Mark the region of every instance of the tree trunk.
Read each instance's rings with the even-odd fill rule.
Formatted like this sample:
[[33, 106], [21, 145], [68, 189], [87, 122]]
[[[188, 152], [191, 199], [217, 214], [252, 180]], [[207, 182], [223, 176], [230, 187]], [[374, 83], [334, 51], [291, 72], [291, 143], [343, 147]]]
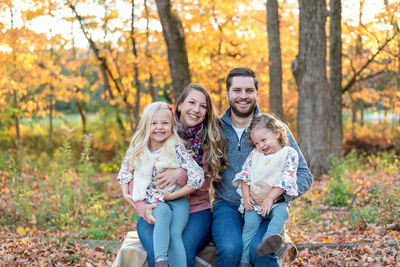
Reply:
[[[87, 134], [86, 117], [86, 113], [84, 109], [81, 101], [77, 98], [75, 100], [77, 108], [81, 118], [83, 130], [83, 134], [85, 135]], [[74, 35], [72, 34], [73, 38], [72, 39], [72, 48], [73, 58], [76, 62], [78, 60], [76, 51]], [[83, 66], [82, 70], [77, 72], [77, 76], [78, 75], [84, 76], [87, 65], [87, 63], [86, 62]], [[81, 93], [81, 88], [77, 87], [75, 87], [75, 95], [77, 95], [80, 91]], [[73, 33], [73, 25], [71, 22], [72, 29], [72, 33]]]
[[325, 28], [326, 18], [328, 13], [325, 0], [300, 0], [299, 5], [300, 12], [299, 35], [299, 54], [292, 64], [292, 68], [299, 91], [298, 114], [298, 132], [299, 144], [314, 176], [318, 178], [321, 174], [325, 173], [327, 169], [327, 165], [326, 161], [327, 157], [328, 111], [326, 108], [329, 102], [329, 88], [326, 73], [326, 35]]
[[151, 66], [152, 60], [150, 50], [149, 51], [150, 39], [149, 20], [150, 20], [149, 15], [147, 0], [144, 0], [145, 13], [146, 19], [146, 40], [145, 51], [146, 57], [148, 61], [149, 66], [148, 69], [149, 76], [148, 81], [148, 89], [151, 95], [152, 99], [153, 102], [157, 100], [157, 96], [156, 91], [154, 87], [154, 80], [152, 72], [152, 64]]
[[50, 89], [49, 104], [49, 148], [50, 154], [52, 154], [54, 146], [53, 145], [53, 119], [54, 101], [54, 89], [53, 85], [50, 85]]
[[[114, 96], [111, 90], [109, 82], [105, 68], [103, 64], [101, 64], [100, 67], [101, 69], [104, 82], [105, 92], [108, 92], [110, 96], [110, 99], [114, 100]], [[121, 131], [125, 133], [125, 129], [121, 118], [119, 112], [118, 107], [114, 106], [115, 112], [116, 120]], [[106, 97], [105, 98], [106, 100]]]
[[270, 63], [269, 68], [269, 104], [270, 112], [276, 114], [279, 118], [283, 119], [282, 96], [282, 66], [281, 55], [280, 38], [279, 19], [278, 4], [277, 0], [267, 0], [267, 27], [268, 37], [269, 59]]
[[[139, 79], [139, 71], [137, 61], [137, 53], [135, 35], [134, 37], [135, 31], [134, 23], [135, 17], [135, 4], [134, 0], [132, 0], [131, 5], [131, 36], [130, 36], [132, 43], [132, 52], [135, 58], [134, 65], [133, 63], [134, 71], [134, 78], [136, 91], [135, 102], [134, 111], [135, 127], [135, 129], [139, 122], [140, 101], [141, 93], [141, 87]], [[131, 126], [132, 130], [134, 129], [131, 123]]]
[[[76, 99], [76, 105], [81, 118], [83, 130], [83, 134], [85, 135], [87, 134], [86, 117], [86, 113], [80, 100]], [[76, 92], [80, 91], [80, 89], [76, 91]]]
[[[360, 4], [359, 11], [359, 22], [358, 27], [359, 29], [357, 33], [357, 39], [355, 53], [356, 58], [357, 66], [361, 66], [362, 62], [363, 45], [360, 30], [362, 26], [362, 20], [361, 20], [363, 13], [364, 0], [360, 0], [359, 3]], [[355, 102], [359, 108], [360, 112], [360, 117], [361, 127], [363, 124], [363, 111], [362, 100], [356, 97]], [[361, 81], [358, 81], [357, 84], [356, 91], [361, 92], [362, 88]], [[356, 114], [356, 109], [355, 111], [355, 116]]]
[[[19, 116], [19, 112], [15, 112], [13, 113], [15, 126], [16, 136], [16, 140], [15, 144], [16, 148], [16, 160], [18, 161], [19, 144], [20, 140], [20, 133]], [[13, 62], [12, 66], [13, 70], [13, 77], [14, 81], [17, 81], [16, 72], [16, 47], [14, 46], [12, 50], [13, 52]], [[13, 102], [15, 111], [19, 110], [19, 102], [17, 92], [17, 88], [13, 89]], [[11, 28], [14, 29], [14, 15], [12, 3], [11, 1], [10, 12]]]
[[329, 88], [330, 98], [330, 122], [329, 133], [330, 140], [329, 144], [330, 154], [334, 156], [339, 157], [343, 155], [343, 132], [342, 109], [342, 52], [341, 29], [341, 0], [330, 0], [330, 34], [329, 38], [330, 42], [330, 84]]
[[[14, 116], [15, 127], [16, 133], [16, 146], [18, 150], [18, 147], [20, 139], [20, 132], [19, 119], [19, 115], [20, 114], [16, 113], [12, 116]], [[13, 92], [13, 97], [14, 107], [17, 111], [18, 109], [19, 103], [17, 94], [17, 90], [14, 89]]]
[[359, 99], [360, 105], [359, 104], [360, 108], [360, 125], [363, 126], [364, 126], [364, 101], [361, 99]]
[[[121, 81], [121, 77], [115, 78], [109, 66], [105, 57], [101, 55], [100, 50], [96, 44], [90, 36], [88, 32], [85, 28], [83, 24], [83, 18], [78, 14], [74, 5], [70, 2], [68, 2], [68, 5], [71, 9], [75, 15], [80, 25], [82, 31], [90, 46], [90, 48], [94, 53], [97, 59], [100, 64], [101, 69], [105, 83], [106, 90], [109, 92], [111, 99], [114, 99], [114, 96], [111, 90], [110, 84], [108, 80], [109, 79], [112, 81], [116, 89], [127, 107], [127, 110], [132, 110], [132, 105], [128, 101], [127, 95], [123, 85]], [[112, 105], [115, 109], [116, 116], [118, 124], [124, 135], [125, 131], [119, 112], [118, 107], [114, 105]], [[128, 117], [131, 115], [127, 113]]]
[[176, 100], [185, 87], [189, 84], [191, 80], [188, 60], [185, 42], [185, 39], [183, 27], [177, 12], [172, 8], [170, 0], [156, 0], [158, 12], [162, 26], [164, 38], [167, 46], [169, 67], [172, 80], [173, 91], [173, 95]]

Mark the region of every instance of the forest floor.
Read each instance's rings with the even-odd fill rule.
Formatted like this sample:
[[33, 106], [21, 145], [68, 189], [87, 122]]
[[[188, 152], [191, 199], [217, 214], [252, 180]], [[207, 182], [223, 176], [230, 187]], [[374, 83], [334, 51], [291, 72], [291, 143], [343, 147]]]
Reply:
[[[291, 263], [286, 256], [283, 262], [283, 266], [400, 266], [400, 231], [388, 230], [379, 218], [375, 218], [375, 223], [370, 223], [372, 211], [367, 215], [362, 208], [368, 200], [364, 187], [354, 193], [353, 201], [348, 211], [335, 211], [336, 207], [326, 206], [324, 200], [328, 183], [328, 177], [322, 177], [321, 181], [315, 181], [311, 190], [300, 199], [293, 201], [286, 227], [293, 241], [301, 247], [325, 243], [332, 245], [339, 243], [346, 243], [336, 247], [307, 248], [300, 250], [297, 259]], [[106, 246], [91, 248], [78, 242], [73, 233], [57, 230], [38, 230], [16, 224], [14, 225], [0, 226], [0, 266], [104, 266], [111, 266], [117, 252]], [[127, 220], [124, 224], [118, 226], [114, 240], [123, 241], [126, 232], [135, 230], [135, 224]], [[112, 201], [120, 197], [120, 188], [114, 177], [111, 175], [106, 187]], [[400, 183], [400, 177], [397, 171], [396, 175], [385, 175], [385, 183], [395, 185]], [[3, 204], [10, 200], [7, 191], [3, 188], [0, 197]], [[391, 204], [388, 207], [393, 209], [395, 214], [399, 212], [399, 207]], [[363, 176], [362, 172], [351, 176], [358, 180]], [[125, 212], [129, 212], [129, 206], [123, 202]], [[380, 182], [383, 174], [378, 173]], [[372, 187], [374, 180], [370, 179]], [[388, 215], [383, 212], [382, 216]], [[357, 209], [359, 214], [357, 218]]]

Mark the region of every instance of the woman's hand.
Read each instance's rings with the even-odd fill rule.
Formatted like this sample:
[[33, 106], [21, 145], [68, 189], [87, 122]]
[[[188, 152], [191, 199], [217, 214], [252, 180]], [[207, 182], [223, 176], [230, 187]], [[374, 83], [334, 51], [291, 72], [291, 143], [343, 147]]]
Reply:
[[145, 213], [143, 219], [144, 217], [144, 220], [150, 224], [154, 224], [155, 223], [155, 219], [153, 215], [152, 214], [153, 209], [157, 207], [159, 205], [155, 204], [149, 204], [146, 208]]
[[180, 174], [180, 168], [172, 168], [168, 169], [165, 169], [161, 171], [158, 175], [153, 178], [153, 180], [157, 188], [161, 188], [160, 189], [169, 187], [175, 184], [176, 184]]
[[264, 217], [266, 215], [270, 213], [272, 205], [273, 205], [274, 199], [268, 196], [262, 203], [260, 209], [258, 213]]
[[249, 211], [253, 210], [254, 201], [250, 198], [252, 197], [243, 197], [243, 204], [246, 210]]

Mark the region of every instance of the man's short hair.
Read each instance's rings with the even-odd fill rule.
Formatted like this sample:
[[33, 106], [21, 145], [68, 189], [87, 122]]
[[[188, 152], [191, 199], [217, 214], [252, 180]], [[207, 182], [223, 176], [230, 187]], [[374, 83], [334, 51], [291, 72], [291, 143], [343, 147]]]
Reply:
[[232, 84], [232, 81], [233, 77], [240, 76], [245, 77], [249, 77], [253, 78], [254, 84], [257, 91], [258, 91], [259, 81], [254, 71], [247, 67], [239, 67], [231, 70], [228, 74], [226, 80], [226, 90], [230, 90], [229, 89]]

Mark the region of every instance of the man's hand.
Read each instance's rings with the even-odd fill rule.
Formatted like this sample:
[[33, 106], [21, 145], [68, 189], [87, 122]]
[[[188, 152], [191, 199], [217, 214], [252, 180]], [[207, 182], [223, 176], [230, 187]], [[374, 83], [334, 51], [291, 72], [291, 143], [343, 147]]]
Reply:
[[253, 183], [259, 188], [258, 190], [252, 189], [250, 191], [250, 195], [253, 200], [256, 204], [261, 206], [263, 202], [267, 197], [270, 191], [271, 191], [271, 187], [268, 185], [260, 181]]
[[149, 224], [153, 224], [155, 223], [155, 219], [153, 215], [152, 214], [153, 209], [157, 207], [159, 205], [155, 204], [151, 204], [147, 206], [145, 212], [144, 216], [144, 220], [148, 222]]
[[175, 168], [171, 169], [165, 169], [161, 171], [158, 175], [153, 178], [153, 180], [157, 188], [161, 188], [160, 189], [169, 187], [175, 184], [176, 184], [177, 181], [180, 174], [180, 169], [178, 168]]

